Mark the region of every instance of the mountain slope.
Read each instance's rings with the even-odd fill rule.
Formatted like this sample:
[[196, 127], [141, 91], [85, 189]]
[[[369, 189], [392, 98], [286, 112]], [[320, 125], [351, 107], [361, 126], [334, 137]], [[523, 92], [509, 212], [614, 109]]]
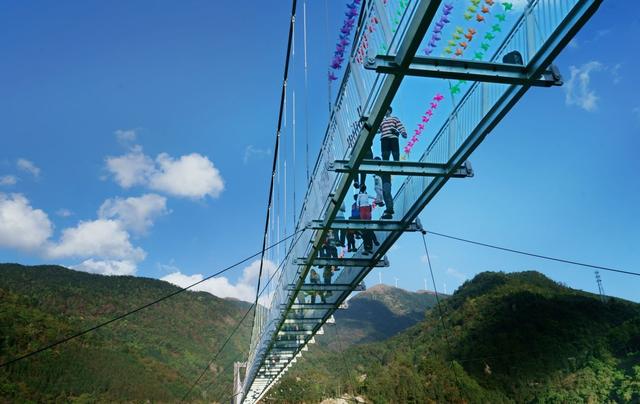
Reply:
[[[76, 398], [105, 401], [134, 401], [175, 402], [182, 397], [224, 340], [227, 334], [250, 306], [246, 303], [222, 299], [203, 292], [185, 292], [101, 329], [0, 370], [0, 402], [72, 400]], [[27, 267], [15, 264], [0, 264], [0, 361], [5, 361], [111, 318], [177, 290], [175, 286], [159, 280], [134, 277], [109, 277], [74, 271], [58, 266]], [[209, 390], [210, 396], [216, 390], [231, 392], [232, 362], [245, 356], [250, 329], [243, 327], [211, 369], [216, 382]], [[196, 401], [212, 377], [210, 373], [190, 396]]]
[[564, 287], [535, 272], [514, 273], [482, 273], [466, 283], [443, 303], [444, 316], [441, 322], [436, 310], [429, 310], [426, 320], [386, 341], [354, 347], [338, 355], [327, 352], [312, 361], [303, 359], [270, 395], [273, 399], [284, 402], [316, 402], [325, 397], [338, 396], [345, 391], [363, 395], [373, 402], [490, 402], [494, 403], [521, 402], [552, 403], [577, 402], [640, 402], [640, 305], [618, 299], [601, 302], [597, 296]]
[[334, 315], [336, 320], [335, 327], [339, 329], [337, 337], [334, 332], [328, 332], [323, 336], [318, 337], [318, 341], [321, 346], [328, 346], [333, 349], [341, 350], [351, 345], [384, 340], [400, 332], [424, 319], [425, 311], [435, 304], [435, 296], [429, 293], [420, 293], [412, 292], [386, 285], [379, 284], [359, 293], [349, 300], [347, 309], [336, 311]]

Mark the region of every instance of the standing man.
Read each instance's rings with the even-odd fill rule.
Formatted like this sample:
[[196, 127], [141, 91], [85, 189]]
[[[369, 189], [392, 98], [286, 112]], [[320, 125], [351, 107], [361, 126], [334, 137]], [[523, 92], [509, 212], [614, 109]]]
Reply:
[[387, 111], [385, 117], [382, 122], [379, 129], [380, 135], [382, 160], [389, 160], [390, 154], [392, 155], [394, 161], [399, 161], [400, 157], [399, 152], [399, 136], [407, 138], [406, 130], [400, 120], [396, 117], [391, 115], [392, 110], [391, 105]]

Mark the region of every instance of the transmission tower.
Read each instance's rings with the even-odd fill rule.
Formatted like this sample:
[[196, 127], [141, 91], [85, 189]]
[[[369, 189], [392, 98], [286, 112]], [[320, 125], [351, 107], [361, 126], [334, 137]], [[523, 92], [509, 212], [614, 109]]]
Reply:
[[602, 281], [600, 274], [598, 270], [595, 270], [595, 275], [598, 287], [600, 298], [602, 302], [606, 302], [606, 298], [603, 286]]

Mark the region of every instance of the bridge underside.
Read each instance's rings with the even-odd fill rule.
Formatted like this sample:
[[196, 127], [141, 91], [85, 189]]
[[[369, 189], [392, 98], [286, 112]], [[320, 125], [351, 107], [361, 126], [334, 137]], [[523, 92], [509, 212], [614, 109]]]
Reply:
[[[385, 55], [370, 54], [361, 64], [355, 51], [345, 73], [301, 212], [297, 230], [307, 229], [289, 251], [271, 303], [256, 317], [245, 379], [240, 394], [244, 402], [252, 403], [260, 400], [323, 330], [323, 325], [334, 322], [332, 315], [354, 290], [363, 290], [362, 282], [373, 267], [390, 265], [384, 255], [405, 231], [419, 231], [418, 215], [450, 178], [467, 178], [474, 174], [467, 160], [474, 150], [531, 86], [561, 85], [561, 79], [550, 63], [598, 8], [602, 0], [534, 0], [516, 19], [488, 62], [416, 56], [418, 49], [441, 6], [441, 0], [410, 1], [394, 31], [391, 13], [400, 6], [398, 1], [373, 0], [366, 2], [353, 46], [356, 50], [365, 39], [369, 49], [379, 49], [384, 43]], [[415, 160], [395, 162], [368, 160], [367, 153], [375, 135], [405, 76], [429, 77], [440, 79], [463, 79], [471, 82], [423, 154]], [[394, 197], [394, 212], [392, 220], [355, 221], [336, 218], [353, 182], [360, 172], [392, 175], [394, 182], [403, 180]], [[331, 230], [340, 231], [356, 231], [375, 235], [379, 243], [368, 255], [362, 246], [347, 257], [318, 257], [324, 241]], [[341, 269], [338, 276], [327, 285], [308, 278], [313, 266], [334, 266]], [[503, 63], [503, 56], [516, 49], [524, 59], [522, 65]], [[366, 35], [373, 16], [378, 20], [376, 35]]]

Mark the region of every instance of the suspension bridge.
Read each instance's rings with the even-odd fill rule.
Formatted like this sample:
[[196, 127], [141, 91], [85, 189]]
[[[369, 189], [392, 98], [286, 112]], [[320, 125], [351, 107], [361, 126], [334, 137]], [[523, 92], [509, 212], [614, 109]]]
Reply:
[[[233, 402], [250, 404], [260, 401], [314, 342], [326, 324], [336, 323], [332, 313], [342, 307], [352, 292], [366, 289], [363, 281], [373, 268], [390, 266], [386, 254], [404, 232], [426, 232], [417, 217], [450, 179], [462, 180], [475, 175], [469, 160], [472, 153], [531, 87], [562, 86], [562, 78], [553, 60], [595, 13], [603, 0], [447, 0], [351, 0], [349, 19], [359, 18], [351, 41], [351, 26], [343, 26], [340, 49], [330, 68], [341, 70], [346, 43], [351, 46], [316, 162], [311, 172], [307, 169], [306, 193], [299, 210], [296, 203], [295, 91], [293, 95], [293, 189], [287, 190], [287, 162], [279, 151], [281, 133], [286, 125], [286, 106], [290, 57], [295, 57], [294, 34], [298, 1], [293, 0], [263, 244], [258, 252], [196, 282], [115, 317], [0, 363], [0, 369], [28, 359], [158, 304], [261, 255], [256, 299], [182, 398], [184, 403], [250, 313], [254, 316], [248, 359], [234, 364]], [[412, 88], [420, 82], [430, 82], [426, 89], [435, 93], [401, 156], [392, 160], [373, 158], [372, 146], [388, 111], [403, 89]], [[385, 213], [375, 209], [371, 219], [345, 218], [352, 184], [364, 193], [366, 173], [386, 178]], [[532, 253], [431, 232], [436, 235], [481, 246], [594, 269], [601, 299], [606, 300], [598, 269], [640, 277], [640, 273]], [[361, 232], [363, 237], [377, 242], [342, 250], [341, 254], [326, 252], [327, 240], [336, 240], [335, 232]], [[322, 284], [314, 267], [331, 269]], [[414, 147], [428, 123], [425, 147]], [[305, 26], [304, 78], [306, 87], [307, 71]], [[329, 73], [330, 82], [339, 80], [334, 71]], [[302, 13], [306, 23], [306, 1]]]
[[[256, 306], [249, 355], [246, 362], [237, 363], [234, 370], [234, 402], [253, 403], [259, 401], [322, 333], [324, 325], [335, 321], [332, 315], [354, 291], [364, 289], [363, 280], [373, 268], [388, 266], [387, 252], [405, 231], [423, 231], [418, 215], [450, 179], [462, 180], [474, 175], [468, 159], [481, 142], [532, 86], [547, 87], [562, 85], [562, 78], [552, 61], [596, 11], [602, 0], [531, 0], [514, 4], [495, 0], [444, 2], [440, 0], [366, 0], [353, 2], [360, 8], [351, 49], [330, 115], [325, 134], [299, 213], [294, 208], [296, 237], [281, 251], [272, 251], [270, 258], [281, 262], [280, 274], [270, 282], [268, 293]], [[406, 77], [417, 77], [429, 80], [452, 102], [438, 127], [431, 125], [434, 134], [419, 155], [408, 153], [400, 161], [372, 159], [370, 150], [387, 110], [392, 105]], [[344, 205], [350, 206], [349, 190], [362, 173], [392, 177], [393, 214], [383, 218], [375, 212], [371, 220], [349, 220], [344, 217]], [[363, 246], [335, 257], [320, 253], [325, 240], [334, 231], [373, 232], [378, 241], [370, 253]], [[286, 212], [287, 191], [279, 193], [281, 164], [276, 150], [264, 241], [279, 241], [287, 223], [274, 213], [273, 194], [283, 198]], [[313, 266], [339, 268], [331, 282], [321, 283], [311, 278]], [[289, 41], [290, 51], [297, 7], [293, 1]], [[289, 60], [287, 55], [283, 95], [286, 90]], [[272, 273], [261, 270], [261, 282]], [[466, 27], [453, 27], [457, 17]], [[441, 57], [431, 54], [442, 49]]]

